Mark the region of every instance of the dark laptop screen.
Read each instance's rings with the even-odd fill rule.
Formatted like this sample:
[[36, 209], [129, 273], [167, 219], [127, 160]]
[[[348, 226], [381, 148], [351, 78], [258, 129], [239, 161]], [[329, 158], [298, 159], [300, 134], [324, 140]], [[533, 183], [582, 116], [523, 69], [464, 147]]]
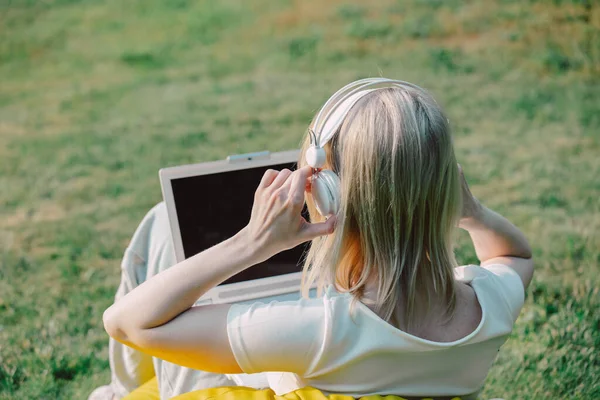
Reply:
[[[185, 258], [188, 258], [234, 235], [249, 222], [255, 191], [266, 169], [280, 170], [284, 168], [295, 169], [296, 163], [287, 163], [261, 167], [175, 179], [171, 181], [177, 215]], [[306, 245], [301, 246], [285, 251], [258, 265], [251, 267], [227, 280], [224, 284], [244, 281], [301, 271], [301, 261]]]

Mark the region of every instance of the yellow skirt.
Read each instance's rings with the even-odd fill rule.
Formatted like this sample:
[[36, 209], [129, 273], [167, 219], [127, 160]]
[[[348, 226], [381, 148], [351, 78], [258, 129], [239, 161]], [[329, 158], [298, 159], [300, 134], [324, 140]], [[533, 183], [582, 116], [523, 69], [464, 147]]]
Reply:
[[[310, 387], [306, 387], [281, 396], [276, 395], [271, 389], [257, 389], [235, 386], [237, 387], [224, 387], [204, 389], [183, 394], [172, 398], [174, 400], [354, 400], [352, 396], [337, 394], [324, 395], [320, 390]], [[121, 400], [160, 400], [157, 379], [154, 378], [149, 381]], [[387, 395], [389, 396], [371, 395], [362, 397], [359, 400], [404, 400], [399, 396]], [[458, 396], [451, 400], [461, 400]]]

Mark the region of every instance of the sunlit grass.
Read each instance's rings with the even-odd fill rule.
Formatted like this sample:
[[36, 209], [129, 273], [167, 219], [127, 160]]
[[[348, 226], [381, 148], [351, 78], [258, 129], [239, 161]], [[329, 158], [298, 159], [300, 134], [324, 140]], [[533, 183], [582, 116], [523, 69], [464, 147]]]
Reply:
[[[484, 203], [506, 215], [525, 231], [534, 249], [537, 270], [524, 310], [508, 343], [504, 346], [484, 388], [483, 398], [529, 399], [600, 398], [600, 297], [598, 292], [600, 267], [600, 7], [586, 0], [498, 1], [425, 0], [364, 2], [352, 1], [192, 1], [180, 0], [92, 1], [60, 0], [41, 2], [15, 0], [0, 4], [0, 370], [0, 399], [83, 398], [96, 386], [108, 382], [107, 339], [101, 325], [101, 312], [111, 303], [119, 278], [120, 257], [138, 222], [150, 207], [162, 199], [156, 171], [165, 166], [219, 159], [233, 153], [296, 148], [314, 112], [331, 93], [352, 79], [381, 75], [416, 82], [430, 89], [447, 109], [454, 130], [457, 154], [475, 193]], [[471, 247], [463, 233], [456, 253], [464, 263], [476, 261]]]

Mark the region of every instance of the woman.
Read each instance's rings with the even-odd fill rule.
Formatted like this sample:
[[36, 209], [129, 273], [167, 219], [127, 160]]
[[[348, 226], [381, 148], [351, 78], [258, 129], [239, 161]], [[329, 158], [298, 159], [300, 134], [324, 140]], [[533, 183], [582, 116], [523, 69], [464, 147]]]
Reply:
[[[524, 302], [524, 291], [534, 274], [531, 250], [523, 234], [506, 219], [481, 205], [471, 194], [455, 158], [447, 117], [428, 93], [416, 86], [395, 80], [348, 100], [342, 117], [327, 139], [325, 168], [339, 174], [339, 210], [327, 219], [317, 212], [311, 196], [306, 196], [312, 223], [301, 218], [306, 193], [314, 189], [319, 170], [302, 163], [317, 139], [313, 132], [305, 138], [299, 170], [266, 171], [257, 189], [249, 225], [231, 238], [164, 271], [135, 288], [104, 312], [104, 325], [111, 337], [130, 347], [180, 366], [224, 374], [282, 371], [269, 379], [269, 385], [279, 394], [304, 386], [355, 396], [378, 394], [442, 398], [450, 396], [476, 397], [501, 345], [507, 338]], [[207, 291], [233, 275], [284, 250], [309, 240], [313, 241], [305, 263], [304, 290], [316, 281], [322, 294], [315, 298], [269, 304], [192, 306]], [[457, 267], [452, 251], [456, 225], [470, 232], [481, 265]]]

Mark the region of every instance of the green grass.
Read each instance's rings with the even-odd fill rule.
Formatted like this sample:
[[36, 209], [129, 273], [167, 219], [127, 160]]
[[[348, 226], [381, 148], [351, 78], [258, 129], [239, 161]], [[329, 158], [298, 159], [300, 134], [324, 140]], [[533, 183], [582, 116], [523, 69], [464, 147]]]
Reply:
[[[381, 75], [408, 80], [429, 88], [446, 107], [454, 130], [457, 155], [478, 198], [511, 219], [529, 236], [536, 258], [536, 273], [521, 317], [486, 381], [483, 398], [530, 399], [600, 399], [600, 8], [594, 1], [420, 0], [366, 2], [352, 1], [205, 1], [167, 0], [39, 1], [0, 1], [0, 399], [84, 398], [96, 386], [108, 382], [107, 339], [101, 324], [102, 311], [111, 303], [119, 278], [119, 260], [136, 225], [151, 206], [162, 199], [156, 171], [165, 166], [219, 159], [233, 153], [296, 148], [314, 112], [333, 91], [355, 78]], [[463, 264], [476, 260], [464, 233], [456, 250]]]

